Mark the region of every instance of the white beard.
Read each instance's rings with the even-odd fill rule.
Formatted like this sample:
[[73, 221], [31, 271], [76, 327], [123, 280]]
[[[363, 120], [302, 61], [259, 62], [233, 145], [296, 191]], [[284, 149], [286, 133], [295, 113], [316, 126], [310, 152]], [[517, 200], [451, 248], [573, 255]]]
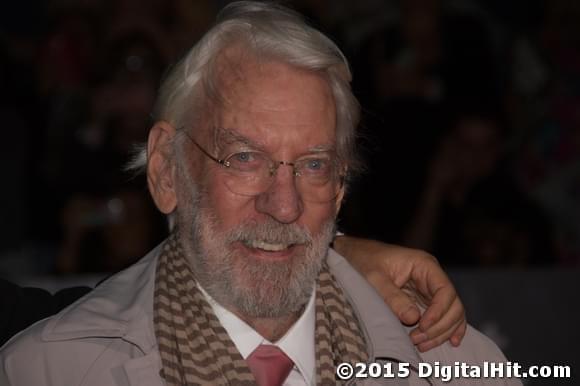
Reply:
[[[307, 302], [312, 292], [330, 243], [334, 235], [335, 223], [334, 218], [330, 218], [323, 224], [321, 232], [314, 237], [306, 230], [295, 224], [283, 224], [271, 219], [260, 223], [252, 222], [244, 223], [228, 231], [218, 231], [219, 223], [212, 209], [203, 205], [204, 197], [196, 191], [194, 186], [189, 186], [190, 206], [177, 211], [177, 218], [181, 244], [191, 265], [197, 280], [207, 293], [226, 308], [236, 311], [249, 318], [274, 318], [288, 316], [299, 311]], [[258, 259], [249, 254], [240, 253], [240, 249], [234, 249], [233, 243], [256, 240], [277, 244], [292, 244], [304, 246], [291, 257], [282, 261], [266, 261]]]

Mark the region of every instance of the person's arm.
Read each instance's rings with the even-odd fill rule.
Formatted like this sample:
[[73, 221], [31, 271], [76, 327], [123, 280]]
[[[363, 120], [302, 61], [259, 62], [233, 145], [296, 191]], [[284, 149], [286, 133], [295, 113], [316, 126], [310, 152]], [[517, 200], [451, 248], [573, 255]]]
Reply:
[[[441, 344], [449, 339], [451, 344], [455, 346], [459, 345], [465, 333], [466, 327], [465, 311], [453, 285], [434, 257], [425, 252], [370, 240], [346, 236], [336, 236], [333, 246], [336, 251], [347, 258], [352, 265], [374, 286], [402, 322], [409, 325], [419, 324], [411, 333], [411, 339], [421, 353]], [[421, 315], [418, 305], [425, 307], [426, 311]]]

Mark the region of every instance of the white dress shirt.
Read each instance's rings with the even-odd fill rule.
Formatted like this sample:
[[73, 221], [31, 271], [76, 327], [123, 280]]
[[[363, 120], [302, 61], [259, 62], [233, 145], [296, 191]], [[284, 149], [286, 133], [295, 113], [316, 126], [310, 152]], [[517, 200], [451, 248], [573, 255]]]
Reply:
[[278, 347], [294, 362], [294, 366], [283, 386], [306, 386], [315, 385], [315, 288], [312, 293], [304, 311], [300, 317], [281, 339], [276, 342], [270, 342], [237, 316], [226, 309], [216, 301], [202, 288], [198, 285], [221, 324], [227, 332], [244, 359], [248, 357], [260, 344], [274, 345]]

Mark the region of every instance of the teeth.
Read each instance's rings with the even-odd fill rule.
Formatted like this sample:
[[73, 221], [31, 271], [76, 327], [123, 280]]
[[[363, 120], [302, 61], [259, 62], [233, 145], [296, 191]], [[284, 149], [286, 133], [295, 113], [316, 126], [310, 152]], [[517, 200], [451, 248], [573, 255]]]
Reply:
[[289, 247], [289, 244], [275, 244], [269, 243], [262, 241], [252, 240], [247, 242], [247, 246], [248, 245], [253, 248], [256, 248], [268, 251], [273, 251], [271, 252], [279, 251], [283, 250]]

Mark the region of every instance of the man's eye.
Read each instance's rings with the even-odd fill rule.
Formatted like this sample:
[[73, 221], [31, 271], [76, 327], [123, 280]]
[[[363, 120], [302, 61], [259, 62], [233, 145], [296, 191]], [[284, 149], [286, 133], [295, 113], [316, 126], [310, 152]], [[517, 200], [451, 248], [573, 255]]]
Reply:
[[330, 169], [330, 162], [328, 159], [320, 158], [313, 158], [311, 159], [307, 159], [303, 161], [302, 168], [304, 172], [309, 173], [327, 173]]
[[241, 152], [233, 155], [232, 160], [232, 161], [242, 163], [247, 163], [253, 161], [255, 158], [254, 154], [250, 152]]
[[230, 167], [236, 170], [245, 171], [252, 171], [261, 169], [267, 162], [265, 156], [258, 152], [239, 152], [230, 156], [227, 160]]
[[313, 159], [307, 161], [307, 168], [311, 170], [318, 170], [322, 168], [323, 166], [323, 161], [319, 159]]

